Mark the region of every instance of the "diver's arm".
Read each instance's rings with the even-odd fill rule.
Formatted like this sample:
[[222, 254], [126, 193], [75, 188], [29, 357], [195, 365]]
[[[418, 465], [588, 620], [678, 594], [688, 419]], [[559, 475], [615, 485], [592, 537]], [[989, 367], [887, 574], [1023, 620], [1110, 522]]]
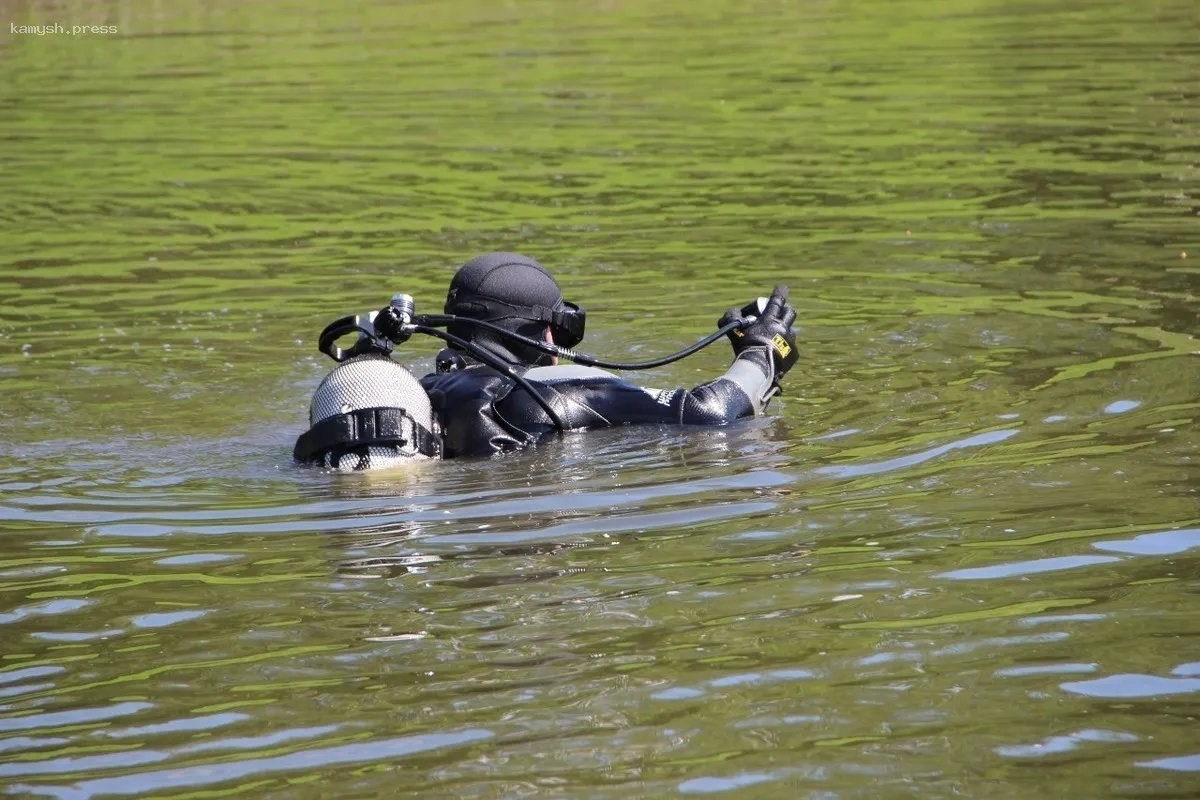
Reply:
[[[724, 375], [691, 389], [662, 390], [637, 386], [615, 375], [595, 368], [570, 366], [537, 368], [526, 373], [526, 377], [538, 382], [556, 398], [556, 403], [570, 428], [592, 428], [613, 425], [652, 423], [698, 425], [721, 425], [762, 414], [771, 398], [778, 390], [774, 368], [770, 357], [762, 347], [747, 349], [740, 353]], [[512, 407], [506, 402], [503, 413], [513, 420], [541, 418], [542, 413], [527, 402]], [[523, 397], [523, 392], [514, 390], [512, 398]], [[524, 407], [524, 412], [517, 412], [516, 407]], [[528, 423], [518, 422], [522, 428]]]
[[772, 396], [779, 391], [769, 356], [759, 350], [740, 353], [725, 374], [717, 379], [693, 388], [689, 391], [679, 390], [673, 404], [677, 410], [679, 422], [683, 424], [717, 425], [763, 414]]
[[[719, 327], [751, 314], [759, 315], [752, 323], [729, 334], [736, 358], [723, 376], [691, 389], [658, 390], [637, 386], [601, 369], [578, 366], [539, 367], [527, 371], [524, 377], [543, 386], [571, 430], [629, 424], [652, 423], [720, 425], [762, 414], [772, 396], [778, 392], [779, 381], [797, 360], [794, 332], [790, 329], [796, 313], [787, 303], [787, 288], [779, 286], [761, 311], [753, 304], [742, 310], [732, 309], [721, 318]], [[514, 427], [528, 431], [535, 422], [544, 425], [545, 415], [519, 390], [515, 390], [497, 406], [498, 414]]]
[[[568, 429], [577, 430], [631, 424], [663, 423], [667, 424], [720, 425], [761, 414], [778, 388], [778, 382], [796, 361], [795, 337], [790, 327], [796, 313], [786, 303], [786, 288], [779, 287], [754, 322], [730, 334], [736, 357], [724, 376], [691, 389], [659, 390], [637, 386], [605, 370], [581, 366], [534, 367], [523, 375], [552, 404]], [[447, 452], [453, 455], [483, 454], [517, 449], [556, 429], [542, 408], [523, 388], [477, 367], [422, 379], [446, 433]], [[721, 318], [721, 326], [752, 311], [734, 309]]]
[[[754, 303], [741, 310], [731, 308], [718, 323], [723, 328], [735, 319], [756, 315], [752, 323], [729, 333], [736, 359], [723, 376], [692, 389], [658, 390], [636, 386], [602, 370], [588, 367], [545, 367], [529, 370], [524, 377], [542, 384], [555, 398], [570, 429], [641, 423], [665, 423], [703, 425], [720, 425], [762, 414], [779, 387], [779, 381], [797, 360], [795, 333], [790, 329], [797, 313], [787, 304], [787, 288], [778, 287], [761, 311]], [[513, 401], [504, 404], [503, 416], [522, 429], [543, 414], [528, 403], [520, 402], [523, 392], [513, 392]]]

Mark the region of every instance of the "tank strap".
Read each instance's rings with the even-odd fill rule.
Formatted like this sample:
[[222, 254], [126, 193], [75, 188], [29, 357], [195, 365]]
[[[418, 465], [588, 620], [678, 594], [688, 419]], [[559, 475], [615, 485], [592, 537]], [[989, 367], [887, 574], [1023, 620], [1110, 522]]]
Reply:
[[[395, 445], [401, 447], [413, 445], [420, 454], [437, 459], [442, 457], [442, 444], [440, 436], [424, 427], [404, 409], [392, 407], [375, 407], [356, 410], [326, 418], [314, 425], [297, 439], [293, 454], [294, 459], [303, 463], [315, 460], [330, 449], [340, 453], [350, 448], [374, 445]], [[405, 430], [405, 419], [411, 426], [409, 434]]]

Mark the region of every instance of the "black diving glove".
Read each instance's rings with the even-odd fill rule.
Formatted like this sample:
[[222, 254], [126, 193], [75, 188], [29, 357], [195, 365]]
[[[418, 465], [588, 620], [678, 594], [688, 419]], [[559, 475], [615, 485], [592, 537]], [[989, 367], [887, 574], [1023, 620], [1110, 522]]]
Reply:
[[775, 385], [788, 372], [798, 359], [795, 334], [791, 327], [797, 315], [795, 310], [787, 303], [788, 288], [778, 284], [762, 309], [759, 304], [761, 300], [756, 300], [740, 309], [732, 308], [719, 319], [718, 328], [740, 319], [757, 318], [743, 328], [736, 328], [727, 334], [732, 344], [736, 358], [752, 348], [764, 348], [764, 357], [770, 359]]

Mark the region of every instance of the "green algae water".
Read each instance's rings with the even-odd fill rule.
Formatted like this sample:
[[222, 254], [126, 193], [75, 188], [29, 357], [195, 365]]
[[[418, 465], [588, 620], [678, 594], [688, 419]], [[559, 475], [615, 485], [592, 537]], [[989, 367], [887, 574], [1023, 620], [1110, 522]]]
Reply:
[[[1200, 793], [1200, 473], [1198, 469], [1200, 238], [1200, 74], [1195, 3], [805, 0], [321, 3], [316, 1], [12, 2], [0, 6], [0, 792], [27, 797], [763, 797], [1193, 797]], [[513, 457], [449, 462], [388, 474], [335, 477], [289, 463], [313, 388], [333, 363], [316, 353], [316, 333], [333, 318], [377, 308], [401, 290], [434, 312], [458, 263], [499, 248], [538, 256], [590, 315], [587, 351], [631, 361], [671, 352], [711, 331], [722, 311], [787, 282], [797, 309], [801, 359], [767, 418], [724, 429], [633, 428], [567, 436]], [[693, 386], [725, 369], [726, 344], [637, 378], [651, 387]], [[431, 368], [435, 342], [412, 340], [399, 354], [419, 375]]]

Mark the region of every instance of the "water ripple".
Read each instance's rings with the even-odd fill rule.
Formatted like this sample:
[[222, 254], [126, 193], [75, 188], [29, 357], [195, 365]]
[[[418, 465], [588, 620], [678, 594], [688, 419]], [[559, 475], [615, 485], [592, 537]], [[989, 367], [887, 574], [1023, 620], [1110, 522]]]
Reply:
[[[91, 779], [67, 786], [40, 785], [36, 786], [14, 785], [15, 791], [40, 793], [67, 800], [91, 797], [98, 794], [115, 795], [139, 794], [144, 792], [206, 785], [279, 772], [303, 771], [318, 763], [325, 766], [384, 761], [439, 749], [460, 746], [492, 738], [488, 730], [467, 729], [451, 733], [433, 733], [299, 751], [283, 755], [223, 763], [218, 771], [208, 765], [180, 767], [154, 772], [133, 773], [119, 777]], [[167, 754], [147, 753], [133, 756], [133, 760], [139, 764], [162, 760]], [[90, 765], [77, 770], [95, 768]], [[115, 766], [111, 759], [107, 766]]]
[[1064, 691], [1100, 698], [1148, 698], [1159, 696], [1191, 693], [1200, 691], [1200, 679], [1190, 678], [1172, 678], [1140, 674], [1118, 674], [1086, 681], [1064, 683], [1061, 687]]

